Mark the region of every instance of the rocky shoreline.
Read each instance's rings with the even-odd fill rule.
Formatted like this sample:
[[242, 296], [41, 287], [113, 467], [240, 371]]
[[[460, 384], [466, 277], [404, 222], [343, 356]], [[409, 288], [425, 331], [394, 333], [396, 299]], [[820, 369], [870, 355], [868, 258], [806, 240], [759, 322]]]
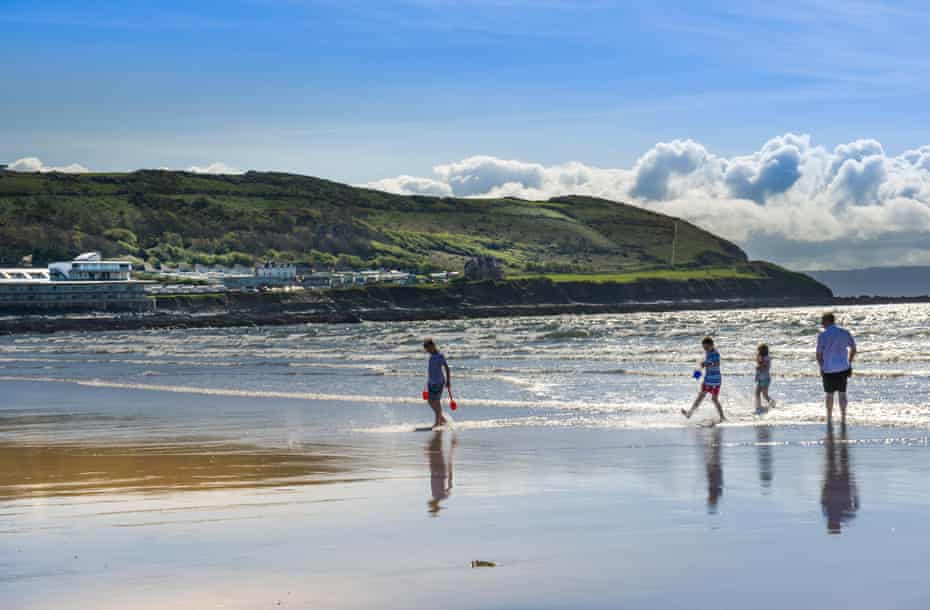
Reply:
[[91, 331], [117, 331], [198, 328], [221, 328], [305, 324], [327, 324], [508, 317], [613, 314], [645, 312], [694, 311], [714, 309], [756, 309], [811, 306], [827, 307], [866, 304], [911, 303], [930, 303], [930, 298], [912, 299], [867, 298], [851, 299], [787, 299], [739, 299], [723, 301], [696, 301], [606, 304], [554, 304], [544, 305], [448, 308], [432, 310], [395, 308], [386, 309], [357, 310], [342, 312], [252, 312], [244, 311], [197, 314], [171, 313], [42, 317], [34, 316], [0, 319], [0, 335], [16, 334]]
[[0, 318], [0, 334], [47, 333], [70, 331], [123, 331], [179, 328], [236, 327], [301, 324], [324, 324], [506, 317], [611, 314], [719, 309], [733, 309], [813, 306], [828, 307], [869, 304], [930, 302], [930, 298], [836, 298], [816, 285], [789, 296], [779, 296], [782, 287], [749, 280], [678, 282], [651, 282], [647, 284], [559, 284], [536, 280], [525, 282], [484, 282], [428, 289], [413, 287], [378, 287], [318, 293], [290, 294], [238, 294], [214, 295], [210, 298], [194, 297], [159, 298], [155, 313], [74, 313], [55, 316], [11, 316]]
[[930, 297], [913, 298], [858, 297], [854, 298], [831, 298], [737, 299], [733, 300], [600, 304], [569, 304], [494, 306], [437, 309], [433, 310], [396, 308], [386, 309], [355, 310], [342, 312], [252, 312], [244, 311], [195, 314], [187, 313], [166, 313], [78, 316], [28, 316], [0, 319], [0, 335], [39, 333], [94, 331], [121, 331], [166, 329], [247, 327], [304, 324], [346, 324], [351, 323], [538, 316], [616, 314], [624, 313], [776, 308], [785, 307], [836, 307], [856, 305], [905, 304], [930, 303]]

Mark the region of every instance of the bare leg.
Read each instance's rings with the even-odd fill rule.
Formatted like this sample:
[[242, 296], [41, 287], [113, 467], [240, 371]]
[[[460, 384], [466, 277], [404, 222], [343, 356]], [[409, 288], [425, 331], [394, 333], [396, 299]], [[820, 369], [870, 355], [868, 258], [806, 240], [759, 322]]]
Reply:
[[848, 404], [846, 392], [839, 392], [839, 405], [841, 413], [841, 420], [845, 425], [846, 416], [846, 412]]
[[717, 395], [711, 395], [712, 401], [716, 408], [720, 417], [720, 421], [727, 421], [723, 411], [722, 406]]
[[761, 397], [762, 391], [761, 387], [757, 384], [755, 388], [755, 394], [754, 392], [755, 400], [755, 406], [757, 409], [761, 408]]
[[692, 406], [689, 410], [682, 409], [682, 413], [686, 418], [690, 418], [694, 412], [699, 406], [703, 400], [706, 394], [705, 392], [699, 392]]
[[442, 409], [440, 400], [433, 400], [429, 400], [429, 404], [435, 414], [435, 418], [434, 422], [433, 427], [438, 427], [443, 425], [446, 423], [446, 419], [442, 413]]
[[832, 393], [825, 393], [825, 403], [827, 414], [827, 418], [828, 422], [832, 420], [832, 412], [834, 400], [834, 397]]
[[773, 406], [773, 402], [769, 395], [768, 388], [766, 387], [763, 391], [763, 396], [768, 404], [769, 406]]

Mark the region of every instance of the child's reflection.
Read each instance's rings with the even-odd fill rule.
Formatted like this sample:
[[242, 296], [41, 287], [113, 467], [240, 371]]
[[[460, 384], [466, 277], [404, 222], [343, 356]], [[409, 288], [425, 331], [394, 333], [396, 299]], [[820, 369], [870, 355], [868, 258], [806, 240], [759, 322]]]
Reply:
[[723, 493], [722, 446], [722, 429], [718, 425], [708, 434], [704, 452], [708, 488], [707, 509], [709, 514], [716, 514], [719, 500]]
[[453, 455], [457, 442], [456, 438], [453, 432], [447, 455], [443, 442], [444, 430], [437, 430], [424, 448], [429, 460], [432, 499], [428, 501], [428, 512], [433, 516], [437, 516], [442, 508], [440, 501], [447, 499], [450, 495], [453, 484]]
[[772, 438], [772, 427], [765, 425], [756, 425], [756, 445], [758, 458], [759, 480], [764, 492], [771, 488], [774, 476]]

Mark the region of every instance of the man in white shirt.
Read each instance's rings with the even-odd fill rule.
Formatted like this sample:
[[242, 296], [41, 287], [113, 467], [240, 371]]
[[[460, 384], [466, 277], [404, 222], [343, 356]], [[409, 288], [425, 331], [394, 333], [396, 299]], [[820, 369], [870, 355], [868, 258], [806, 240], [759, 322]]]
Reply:
[[852, 374], [852, 364], [857, 351], [855, 340], [849, 331], [835, 325], [835, 316], [831, 313], [825, 313], [822, 318], [823, 331], [818, 335], [816, 356], [822, 375], [828, 421], [832, 421], [832, 411], [834, 399], [834, 393], [838, 393], [842, 418], [845, 422], [847, 402], [846, 392], [848, 379]]

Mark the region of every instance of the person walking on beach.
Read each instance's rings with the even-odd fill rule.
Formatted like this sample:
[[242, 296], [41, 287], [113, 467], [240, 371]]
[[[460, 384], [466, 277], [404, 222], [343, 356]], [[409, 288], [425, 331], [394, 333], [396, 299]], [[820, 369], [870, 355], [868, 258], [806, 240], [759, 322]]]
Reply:
[[845, 422], [847, 405], [847, 383], [852, 374], [852, 364], [857, 352], [856, 343], [851, 333], [835, 324], [835, 317], [833, 313], [825, 313], [821, 320], [824, 330], [818, 335], [816, 353], [816, 357], [820, 368], [825, 396], [825, 403], [828, 421], [832, 421], [832, 413], [834, 401], [834, 394], [838, 394], [842, 420]]
[[444, 388], [451, 388], [451, 372], [444, 356], [438, 349], [432, 338], [426, 338], [423, 343], [424, 350], [430, 354], [428, 365], [428, 376], [427, 383], [428, 401], [435, 414], [434, 428], [444, 425], [448, 422], [442, 412], [441, 400]]
[[720, 363], [721, 359], [719, 353], [716, 349], [712, 338], [708, 336], [702, 340], [702, 347], [706, 353], [704, 359], [699, 366], [704, 369], [704, 378], [698, 394], [690, 410], [681, 409], [682, 414], [689, 419], [709, 393], [722, 421], [727, 421], [719, 400], [719, 395], [722, 379]]
[[756, 358], [755, 386], [755, 406], [757, 411], [762, 409], [761, 398], [765, 398], [767, 408], [773, 408], [776, 402], [769, 397], [769, 389], [771, 382], [771, 362], [768, 345], [764, 343], [758, 346]]

